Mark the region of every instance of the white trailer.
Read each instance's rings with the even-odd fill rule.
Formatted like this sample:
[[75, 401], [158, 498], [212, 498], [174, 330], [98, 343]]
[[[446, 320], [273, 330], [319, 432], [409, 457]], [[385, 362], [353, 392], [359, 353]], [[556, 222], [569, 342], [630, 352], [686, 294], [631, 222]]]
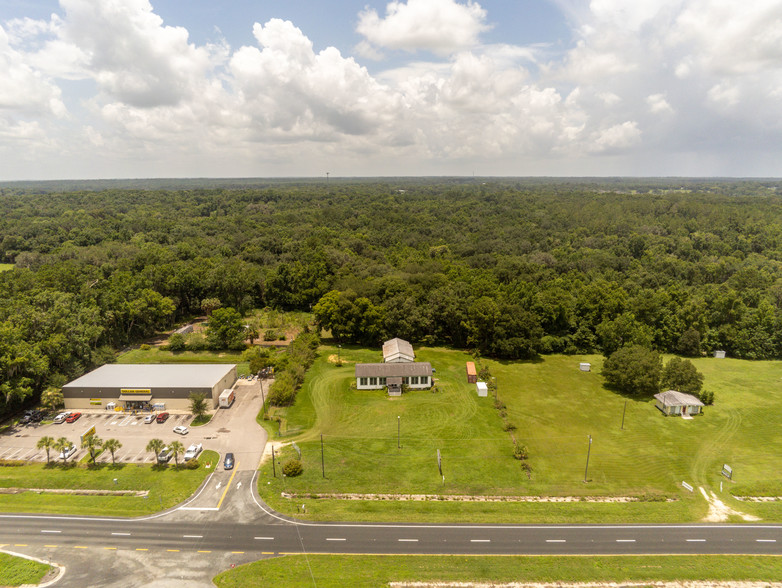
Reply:
[[225, 389], [220, 395], [218, 400], [220, 408], [229, 408], [233, 403], [235, 399], [235, 395], [234, 390], [230, 389]]

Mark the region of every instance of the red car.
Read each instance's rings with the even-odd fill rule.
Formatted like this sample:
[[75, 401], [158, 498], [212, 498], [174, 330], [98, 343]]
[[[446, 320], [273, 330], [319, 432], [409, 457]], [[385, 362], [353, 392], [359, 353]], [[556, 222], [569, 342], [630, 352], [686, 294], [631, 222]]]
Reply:
[[156, 419], [157, 423], [164, 423], [169, 417], [169, 413], [167, 412], [162, 412], [157, 415]]
[[67, 424], [68, 423], [72, 423], [79, 419], [82, 413], [78, 412], [74, 412], [76, 413], [71, 413], [66, 419]]

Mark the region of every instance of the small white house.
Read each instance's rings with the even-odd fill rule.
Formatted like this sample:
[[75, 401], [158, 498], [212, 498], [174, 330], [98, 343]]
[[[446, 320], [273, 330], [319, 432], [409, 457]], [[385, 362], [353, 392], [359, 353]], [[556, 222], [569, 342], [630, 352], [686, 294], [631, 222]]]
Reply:
[[586, 372], [590, 372], [591, 370], [591, 364], [586, 362], [579, 363], [579, 367], [580, 371]]
[[726, 357], [726, 352], [723, 350], [715, 350], [714, 352], [714, 356], [715, 358], [719, 358], [721, 359]]
[[415, 354], [412, 345], [403, 339], [395, 338], [384, 342], [382, 349], [384, 363], [398, 363], [402, 362], [406, 363], [415, 361]]
[[488, 395], [488, 390], [487, 383], [485, 382], [478, 382], [476, 383], [477, 391], [477, 395], [480, 397], [487, 397]]
[[671, 390], [654, 395], [656, 402], [656, 407], [667, 416], [674, 415], [683, 415], [681, 416], [693, 415], [701, 413], [704, 405], [698, 398], [692, 395], [672, 390]]

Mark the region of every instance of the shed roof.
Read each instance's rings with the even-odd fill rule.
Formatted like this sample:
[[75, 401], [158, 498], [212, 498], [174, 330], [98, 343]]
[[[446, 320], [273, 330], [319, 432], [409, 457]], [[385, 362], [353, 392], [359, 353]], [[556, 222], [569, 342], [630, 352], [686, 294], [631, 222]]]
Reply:
[[466, 363], [466, 371], [467, 375], [477, 375], [475, 363], [470, 361], [469, 361], [467, 362]]
[[415, 358], [413, 347], [409, 342], [399, 338], [395, 338], [384, 342], [382, 349], [384, 358], [386, 358], [401, 354]]
[[96, 369], [67, 384], [63, 387], [65, 392], [70, 388], [123, 388], [130, 389], [175, 388], [197, 388], [212, 387], [237, 366], [232, 364], [107, 364]]
[[655, 395], [654, 398], [662, 402], [664, 406], [704, 406], [704, 404], [696, 397], [690, 394], [672, 390], [667, 391]]
[[408, 363], [378, 363], [356, 364], [355, 369], [355, 377], [395, 377], [418, 376], [432, 376], [432, 368], [430, 362], [410, 362]]

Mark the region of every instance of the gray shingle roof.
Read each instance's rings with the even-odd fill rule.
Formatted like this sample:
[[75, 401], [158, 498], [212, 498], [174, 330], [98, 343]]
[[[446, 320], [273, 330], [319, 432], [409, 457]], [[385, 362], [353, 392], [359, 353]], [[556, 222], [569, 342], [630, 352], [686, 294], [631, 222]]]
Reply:
[[664, 406], [704, 406], [704, 404], [695, 396], [677, 391], [669, 390], [655, 395], [654, 398], [662, 402]]
[[410, 362], [408, 363], [378, 363], [356, 364], [355, 369], [355, 377], [385, 377], [426, 376], [432, 376], [432, 368], [430, 362]]

